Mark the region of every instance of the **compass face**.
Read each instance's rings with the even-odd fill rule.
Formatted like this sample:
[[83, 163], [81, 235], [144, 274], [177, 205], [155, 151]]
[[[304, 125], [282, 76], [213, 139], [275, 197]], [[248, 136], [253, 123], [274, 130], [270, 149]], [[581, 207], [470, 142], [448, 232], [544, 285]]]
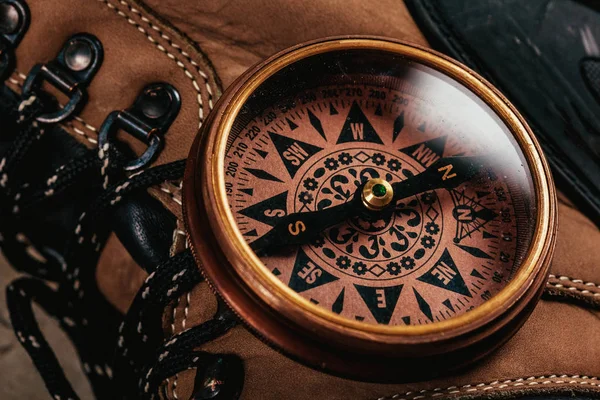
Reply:
[[[229, 205], [240, 233], [250, 245], [284, 224], [289, 234], [309, 232], [312, 226], [292, 222], [291, 216], [316, 215], [321, 222], [330, 218], [332, 223], [311, 234], [304, 243], [282, 243], [262, 248], [257, 254], [267, 270], [292, 291], [317, 306], [342, 317], [368, 324], [403, 325], [431, 324], [456, 317], [478, 307], [499, 293], [517, 273], [532, 241], [536, 212], [536, 200], [528, 164], [508, 127], [481, 99], [458, 83], [431, 68], [399, 57], [374, 52], [358, 55], [350, 51], [310, 57], [292, 68], [282, 69], [257, 88], [244, 105], [230, 129], [224, 161], [225, 188]], [[390, 203], [374, 211], [358, 199], [367, 182], [388, 182], [387, 190], [397, 189]], [[475, 157], [483, 160], [481, 166], [465, 180], [457, 171], [456, 161]], [[358, 204], [339, 221], [333, 217], [344, 204]]]

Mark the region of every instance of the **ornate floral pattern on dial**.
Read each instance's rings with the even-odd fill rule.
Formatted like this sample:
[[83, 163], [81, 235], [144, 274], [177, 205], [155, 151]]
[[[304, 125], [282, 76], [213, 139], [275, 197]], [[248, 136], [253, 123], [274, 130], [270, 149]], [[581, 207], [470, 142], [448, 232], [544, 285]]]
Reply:
[[[519, 247], [519, 221], [526, 218], [523, 212], [527, 195], [514, 182], [520, 180], [501, 165], [490, 162], [470, 180], [452, 187], [434, 188], [403, 198], [378, 212], [360, 213], [325, 229], [305, 244], [269, 248], [259, 254], [266, 267], [288, 287], [313, 303], [352, 320], [393, 325], [408, 325], [433, 323], [464, 313], [490, 299], [509, 282], [525, 249]], [[353, 201], [368, 180], [381, 179], [392, 184], [417, 176], [443, 158], [493, 154], [489, 140], [478, 141], [478, 121], [469, 121], [458, 124], [442, 109], [435, 108], [410, 82], [396, 79], [355, 84], [343, 83], [320, 86], [268, 105], [262, 112], [246, 122], [230, 140], [225, 160], [226, 190], [239, 229], [249, 244], [266, 235], [284, 216], [326, 210]], [[452, 166], [440, 169], [440, 179], [451, 181], [455, 173]], [[290, 232], [301, 232], [303, 225], [290, 224]]]

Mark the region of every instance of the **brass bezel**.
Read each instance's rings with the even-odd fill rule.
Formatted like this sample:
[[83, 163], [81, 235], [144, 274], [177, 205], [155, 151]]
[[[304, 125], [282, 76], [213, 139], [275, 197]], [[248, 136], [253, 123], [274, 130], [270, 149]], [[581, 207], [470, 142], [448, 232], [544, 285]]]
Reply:
[[[205, 141], [204, 158], [199, 160], [207, 166], [203, 171], [206, 185], [201, 186], [203, 201], [213, 235], [234, 271], [254, 294], [273, 310], [301, 325], [301, 321], [308, 321], [331, 331], [335, 331], [361, 339], [377, 341], [383, 337], [386, 343], [410, 343], [443, 340], [481, 327], [503, 314], [519, 301], [524, 295], [532, 290], [539, 294], [538, 288], [529, 288], [535, 281], [539, 281], [538, 273], [547, 271], [553, 249], [556, 230], [556, 197], [548, 165], [533, 134], [523, 119], [505, 97], [475, 73], [457, 62], [431, 50], [397, 41], [361, 37], [357, 38], [335, 38], [309, 44], [278, 55], [268, 61], [250, 75], [244, 77], [238, 89], [221, 108], [223, 112], [216, 117], [214, 123], [219, 124], [208, 129], [211, 134]], [[510, 129], [522, 150], [530, 168], [535, 189], [537, 205], [536, 225], [531, 246], [517, 274], [510, 283], [495, 296], [472, 311], [450, 319], [432, 324], [411, 326], [390, 326], [371, 324], [349, 320], [315, 305], [291, 290], [268, 271], [243, 238], [236, 224], [228, 204], [224, 182], [224, 158], [228, 133], [241, 107], [259, 85], [276, 72], [301, 59], [330, 51], [358, 49], [377, 50], [391, 52], [430, 67], [452, 78], [469, 89], [487, 104]], [[259, 333], [262, 328], [253, 326]]]

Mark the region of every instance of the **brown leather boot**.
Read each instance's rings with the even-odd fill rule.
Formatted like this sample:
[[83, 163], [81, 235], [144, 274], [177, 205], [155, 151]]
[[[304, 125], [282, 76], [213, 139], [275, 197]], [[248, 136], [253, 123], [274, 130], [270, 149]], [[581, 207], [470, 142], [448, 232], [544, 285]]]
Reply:
[[[549, 153], [539, 119], [566, 117], [550, 105], [538, 114], [536, 103], [516, 89], [540, 84], [532, 81], [506, 87], [504, 70], [485, 61], [461, 60], [499, 84], [534, 128], [559, 180], [557, 245], [548, 275], [540, 266], [539, 285], [544, 294], [534, 291], [509, 331], [486, 349], [463, 354], [455, 366], [451, 351], [434, 356], [381, 354], [385, 362], [377, 363], [377, 347], [366, 349], [365, 370], [342, 371], [345, 358], [331, 356], [339, 342], [312, 337], [301, 343], [315, 342], [314, 354], [303, 356], [269, 336], [266, 328], [240, 311], [226, 287], [207, 275], [226, 302], [214, 294], [197, 264], [199, 247], [219, 247], [221, 243], [197, 240], [199, 232], [188, 241], [182, 208], [184, 190], [188, 214], [206, 183], [197, 188], [182, 187], [186, 160], [199, 131], [208, 134], [243, 81], [235, 82], [244, 72], [279, 51], [310, 40], [339, 35], [377, 35], [429, 48], [431, 44], [457, 58], [464, 48], [440, 46], [433, 31], [422, 22], [433, 14], [420, 9], [418, 26], [403, 2], [316, 1], [290, 2], [251, 1], [202, 3], [181, 1], [53, 0], [12, 0], [1, 2], [4, 85], [0, 97], [0, 116], [6, 131], [0, 140], [1, 246], [8, 261], [27, 275], [7, 284], [7, 304], [16, 338], [26, 349], [53, 399], [78, 398], [55, 355], [38, 326], [31, 304], [35, 302], [56, 319], [74, 344], [95, 398], [236, 399], [345, 399], [501, 398], [539, 395], [591, 397], [599, 396], [600, 352], [597, 330], [600, 301], [600, 257], [596, 252], [600, 234], [595, 223], [594, 202], [580, 193], [594, 191], [594, 184], [584, 181], [576, 191], [564, 159], [571, 143], [550, 147], [559, 152]], [[427, 296], [403, 282], [415, 305], [408, 321], [392, 309], [382, 320], [367, 307], [357, 314], [375, 326], [397, 320], [399, 325], [436, 324], [430, 305], [417, 307]], [[438, 231], [423, 218], [423, 234], [413, 241], [438, 258], [446, 253], [433, 242], [461, 244], [475, 259], [493, 255], [478, 252], [467, 242], [455, 242], [454, 226]], [[412, 256], [385, 268], [392, 280], [398, 271], [420, 270]], [[457, 289], [447, 298], [453, 313], [461, 295], [473, 298], [470, 289]], [[433, 201], [453, 189], [435, 186], [421, 202]], [[215, 214], [210, 221], [193, 223], [195, 230], [213, 235]], [[338, 361], [339, 369], [314, 362], [326, 353]], [[567, 123], [594, 132], [595, 119]], [[385, 364], [407, 376], [368, 371]], [[446, 260], [446, 273], [470, 274]], [[432, 166], [415, 164], [415, 172], [408, 171], [398, 182]], [[208, 157], [200, 161], [193, 152], [194, 167], [208, 168]], [[452, 166], [438, 164], [446, 181], [452, 174]], [[268, 191], [277, 183], [263, 179], [255, 184]], [[489, 299], [483, 290], [474, 297], [477, 307]], [[416, 135], [423, 121], [405, 119]], [[317, 134], [306, 145], [326, 147]], [[475, 224], [469, 235], [483, 235], [483, 224]], [[361, 279], [362, 266], [356, 261], [353, 279]], [[548, 91], [560, 98], [573, 95], [566, 90]], [[385, 140], [389, 151], [407, 148]], [[6, 398], [18, 398], [20, 382]], [[419, 359], [432, 361], [430, 375]], [[329, 292], [319, 302], [335, 303]], [[287, 325], [286, 314], [271, 319]], [[541, 62], [522, 67], [535, 72]], [[396, 168], [387, 155], [384, 168]], [[420, 370], [414, 377], [408, 359]], [[226, 249], [220, 249], [222, 260], [229, 259]], [[597, 18], [595, 13], [587, 10], [584, 18]], [[216, 103], [230, 85], [226, 100]], [[600, 33], [590, 32], [587, 45]], [[281, 174], [292, 173], [283, 162]], [[350, 136], [364, 137], [352, 127]], [[411, 11], [423, 6], [411, 1]], [[454, 40], [462, 46], [470, 37]], [[352, 105], [338, 107], [348, 114]], [[592, 156], [589, 169], [599, 165]], [[371, 154], [373, 168], [381, 167]], [[502, 220], [500, 211], [489, 218]], [[568, 77], [566, 87], [577, 87]], [[547, 248], [555, 238], [549, 234]]]

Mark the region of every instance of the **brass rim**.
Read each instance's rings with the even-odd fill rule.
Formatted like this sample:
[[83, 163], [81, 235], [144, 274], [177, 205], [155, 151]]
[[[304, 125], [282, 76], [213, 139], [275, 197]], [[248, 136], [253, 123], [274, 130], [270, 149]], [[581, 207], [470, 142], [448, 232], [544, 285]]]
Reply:
[[[307, 318], [332, 330], [339, 331], [365, 338], [374, 339], [371, 335], [402, 337], [428, 336], [442, 332], [447, 333], [446, 338], [467, 328], [475, 328], [484, 324], [508, 309], [529, 290], [537, 273], [548, 261], [556, 228], [554, 196], [549, 168], [541, 153], [539, 145], [524, 120], [504, 96], [477, 74], [455, 61], [431, 50], [401, 42], [375, 38], [342, 38], [326, 40], [300, 47], [270, 59], [244, 81], [237, 92], [233, 94], [217, 121], [218, 125], [206, 142], [205, 161], [210, 164], [206, 171], [210, 184], [203, 187], [203, 195], [210, 200], [205, 203], [207, 215], [213, 215], [218, 218], [210, 218], [210, 223], [216, 237], [229, 238], [220, 244], [231, 266], [248, 287], [268, 306], [279, 311], [286, 311], [297, 316], [299, 311], [305, 311], [301, 318]], [[224, 157], [228, 135], [239, 110], [256, 88], [276, 72], [304, 58], [332, 51], [361, 49], [389, 52], [423, 64], [452, 78], [470, 90], [493, 110], [511, 131], [528, 163], [534, 186], [537, 207], [536, 226], [530, 247], [515, 277], [496, 295], [470, 312], [435, 324], [405, 326], [389, 326], [364, 323], [347, 319], [315, 305], [300, 296], [271, 274], [245, 241], [228, 206], [224, 182]], [[296, 306], [299, 310], [289, 309], [289, 305]]]

